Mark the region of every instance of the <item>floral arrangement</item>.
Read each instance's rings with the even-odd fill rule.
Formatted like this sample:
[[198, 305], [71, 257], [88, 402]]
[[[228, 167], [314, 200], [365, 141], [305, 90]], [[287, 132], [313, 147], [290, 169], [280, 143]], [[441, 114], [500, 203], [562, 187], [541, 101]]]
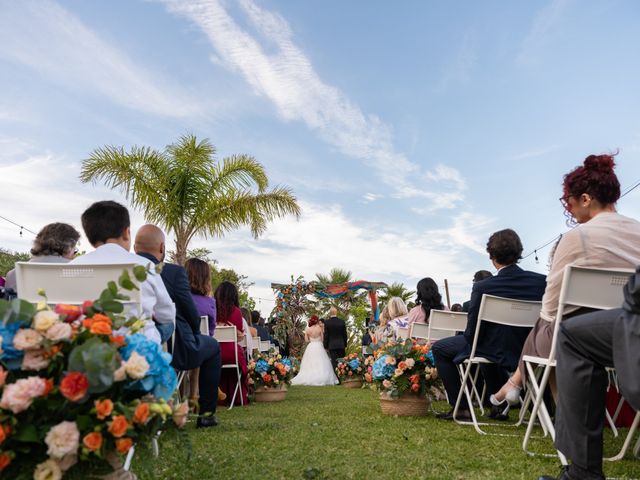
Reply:
[[[174, 423], [182, 425], [186, 420], [186, 405], [173, 406], [170, 400], [177, 383], [175, 372], [170, 365], [171, 357], [156, 344], [136, 332], [144, 325], [142, 320], [125, 316], [122, 301], [126, 299], [115, 282], [111, 282], [98, 300], [85, 302], [82, 306], [58, 305], [52, 310], [43, 302], [35, 306], [21, 300], [0, 301], [0, 478], [60, 479], [64, 475], [85, 477], [89, 473], [112, 471], [134, 444], [144, 445], [164, 426], [167, 419], [173, 417]], [[126, 290], [138, 288], [125, 270], [117, 283]], [[134, 276], [140, 283], [146, 279], [147, 271], [142, 267], [135, 267]]]
[[298, 370], [298, 365], [296, 360], [285, 357], [279, 354], [270, 354], [272, 355], [261, 354], [250, 361], [248, 366], [249, 372], [249, 382], [257, 387], [264, 387], [268, 388], [277, 387], [290, 384], [291, 380]]
[[338, 359], [335, 371], [339, 379], [343, 382], [347, 380], [362, 380], [363, 376], [365, 373], [365, 367], [362, 357], [357, 353], [351, 353], [345, 357]]
[[364, 375], [365, 380], [370, 383], [385, 395], [391, 398], [396, 398], [405, 393], [410, 393], [422, 396], [427, 395], [435, 384], [438, 377], [429, 345], [421, 345], [411, 338], [403, 342], [389, 342], [374, 352], [374, 356], [370, 356], [365, 359], [366, 371]]

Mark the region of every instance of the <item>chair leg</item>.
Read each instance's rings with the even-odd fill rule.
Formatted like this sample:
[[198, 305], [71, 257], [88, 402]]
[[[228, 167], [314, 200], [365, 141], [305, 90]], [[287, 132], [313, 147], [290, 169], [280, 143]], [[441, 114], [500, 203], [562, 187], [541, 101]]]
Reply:
[[[610, 461], [617, 461], [622, 459], [625, 455], [632, 441], [636, 431], [640, 422], [640, 411], [636, 415], [621, 449], [619, 453], [613, 457], [605, 458], [605, 460]], [[637, 455], [640, 444], [640, 438], [634, 449], [634, 454]]]
[[133, 445], [129, 450], [126, 457], [123, 467], [124, 472], [125, 471], [129, 471], [135, 451], [135, 445]]

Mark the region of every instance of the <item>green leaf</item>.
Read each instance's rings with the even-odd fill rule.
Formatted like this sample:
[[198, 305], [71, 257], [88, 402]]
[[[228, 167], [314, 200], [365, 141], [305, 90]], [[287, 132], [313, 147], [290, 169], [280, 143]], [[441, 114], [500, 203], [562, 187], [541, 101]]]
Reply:
[[123, 270], [118, 280], [118, 284], [122, 287], [125, 288], [123, 284], [123, 282], [128, 281], [130, 282], [131, 281], [129, 273], [129, 271], [125, 269], [126, 270]]
[[20, 424], [22, 425], [17, 431], [13, 438], [18, 441], [22, 442], [39, 443], [38, 431], [35, 425], [31, 424]]
[[121, 286], [126, 290], [138, 290], [138, 287], [129, 279], [122, 279], [121, 282]]
[[99, 299], [103, 304], [104, 305], [108, 302], [112, 301], [114, 297], [113, 294], [110, 289], [106, 289], [102, 291]]
[[109, 291], [113, 294], [114, 297], [117, 297], [118, 293], [118, 288], [116, 282], [112, 281], [109, 281], [108, 283], [108, 287]]
[[106, 311], [118, 314], [118, 313], [122, 313], [124, 311], [124, 307], [122, 303], [118, 301], [114, 300], [110, 300], [108, 301], [104, 301], [102, 305], [105, 310]]
[[77, 426], [80, 431], [84, 431], [89, 429], [91, 425], [91, 417], [88, 415], [78, 415], [75, 420], [77, 424]]
[[84, 343], [74, 348], [69, 355], [69, 370], [82, 372], [86, 374], [89, 381], [89, 393], [101, 393], [109, 389], [113, 383], [113, 373], [118, 366], [118, 357], [116, 349], [111, 345], [102, 341], [98, 337], [93, 337]]
[[140, 282], [144, 282], [147, 278], [147, 272], [145, 267], [141, 265], [138, 265], [133, 268], [134, 277], [135, 275], [136, 280]]

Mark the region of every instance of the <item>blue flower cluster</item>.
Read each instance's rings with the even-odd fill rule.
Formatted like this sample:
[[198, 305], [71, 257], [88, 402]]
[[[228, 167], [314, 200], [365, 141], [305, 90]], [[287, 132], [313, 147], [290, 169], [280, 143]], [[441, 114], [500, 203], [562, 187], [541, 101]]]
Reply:
[[17, 331], [23, 326], [23, 322], [13, 322], [6, 325], [0, 324], [0, 337], [2, 337], [2, 352], [0, 355], [0, 359], [6, 364], [9, 369], [14, 370], [20, 369], [22, 363], [23, 353], [22, 351], [16, 349], [13, 344], [14, 337]]
[[171, 355], [166, 352], [162, 351], [161, 346], [140, 334], [136, 334], [126, 337], [126, 345], [121, 348], [120, 352], [124, 360], [128, 360], [131, 355], [134, 351], [145, 358], [150, 367], [145, 377], [130, 383], [127, 388], [141, 390], [147, 392], [152, 392], [156, 398], [168, 400], [172, 395], [177, 385], [177, 378], [174, 370], [171, 364]]
[[355, 370], [360, 367], [360, 363], [359, 359], [354, 359], [348, 362], [349, 367], [353, 370]]
[[386, 364], [387, 355], [383, 355], [375, 361], [373, 365], [372, 372], [373, 378], [376, 380], [381, 380], [391, 378], [394, 373], [395, 369], [394, 365]]
[[255, 371], [260, 374], [265, 373], [269, 370], [269, 365], [267, 361], [263, 359], [259, 359], [256, 363]]
[[287, 366], [291, 368], [293, 367], [291, 360], [287, 357], [285, 357], [281, 359], [280, 362], [286, 366]]

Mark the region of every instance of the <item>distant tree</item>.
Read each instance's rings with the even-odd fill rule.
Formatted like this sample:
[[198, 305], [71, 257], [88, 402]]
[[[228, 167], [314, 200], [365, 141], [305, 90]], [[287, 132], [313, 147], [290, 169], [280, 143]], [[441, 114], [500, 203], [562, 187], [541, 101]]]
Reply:
[[408, 305], [415, 294], [415, 291], [408, 290], [401, 282], [395, 282], [383, 289], [379, 296], [380, 308], [382, 309], [387, 304], [390, 299], [394, 297], [398, 297], [402, 299]]
[[196, 236], [219, 236], [248, 224], [253, 235], [257, 237], [265, 231], [269, 222], [291, 214], [299, 218], [301, 210], [290, 188], [278, 186], [268, 191], [269, 182], [264, 167], [249, 155], [232, 155], [219, 162], [214, 158], [215, 148], [207, 138], [199, 142], [194, 135], [186, 135], [166, 147], [164, 151], [158, 151], [148, 147], [134, 147], [127, 153], [123, 147], [107, 146], [94, 150], [82, 164], [80, 179], [83, 183], [103, 183], [122, 192], [132, 205], [143, 210], [146, 219], [163, 227], [175, 236], [176, 262], [181, 265], [185, 262], [190, 241]]
[[16, 262], [21, 261], [28, 261], [31, 257], [30, 253], [24, 252], [14, 252], [4, 248], [0, 247], [0, 276], [6, 276], [7, 272], [8, 272], [14, 268]]

